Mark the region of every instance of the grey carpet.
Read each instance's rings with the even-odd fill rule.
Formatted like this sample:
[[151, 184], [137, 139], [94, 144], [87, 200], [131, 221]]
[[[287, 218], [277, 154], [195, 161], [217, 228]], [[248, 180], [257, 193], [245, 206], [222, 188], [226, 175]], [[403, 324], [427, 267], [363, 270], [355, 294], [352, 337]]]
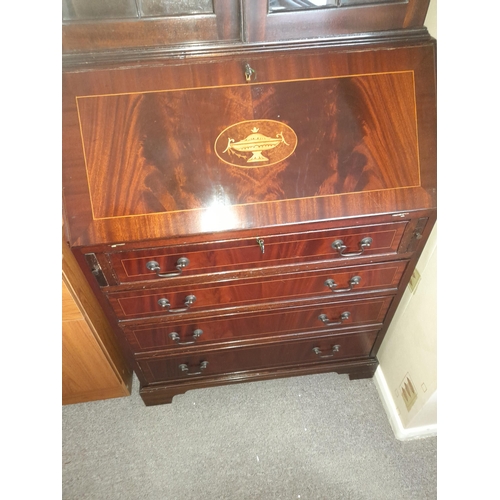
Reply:
[[193, 499], [240, 500], [253, 499], [347, 500], [437, 499], [437, 437], [401, 442], [394, 437], [373, 380], [349, 381], [346, 375], [322, 374], [190, 391], [175, 397], [171, 405], [145, 407], [138, 394], [138, 382], [135, 378], [131, 397], [66, 406], [63, 407], [63, 486], [63, 500], [189, 500]]

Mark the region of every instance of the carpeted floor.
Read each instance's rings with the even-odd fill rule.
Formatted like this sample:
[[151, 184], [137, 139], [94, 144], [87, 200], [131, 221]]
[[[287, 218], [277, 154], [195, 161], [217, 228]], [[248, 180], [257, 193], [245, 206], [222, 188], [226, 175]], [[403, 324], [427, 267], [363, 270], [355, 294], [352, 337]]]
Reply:
[[175, 397], [171, 405], [145, 407], [138, 394], [138, 382], [135, 378], [132, 397], [73, 405], [63, 407], [63, 500], [195, 500], [297, 499], [306, 500], [396, 500], [437, 498], [437, 437], [401, 442], [395, 438], [372, 380], [349, 381], [346, 375], [322, 374], [191, 391]]

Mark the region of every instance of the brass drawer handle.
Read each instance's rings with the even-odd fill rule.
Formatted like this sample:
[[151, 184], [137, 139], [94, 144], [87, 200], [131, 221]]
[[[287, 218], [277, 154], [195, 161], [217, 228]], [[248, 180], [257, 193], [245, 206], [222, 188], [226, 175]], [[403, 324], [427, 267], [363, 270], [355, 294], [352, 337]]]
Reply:
[[184, 305], [186, 306], [182, 308], [172, 309], [171, 310], [171, 305], [168, 299], [164, 298], [159, 299], [158, 301], [158, 305], [165, 309], [170, 313], [175, 313], [184, 312], [188, 311], [190, 307], [196, 300], [196, 299], [195, 295], [189, 295], [185, 297]]
[[204, 333], [201, 329], [197, 329], [193, 331], [193, 335], [192, 336], [193, 340], [188, 342], [180, 342], [180, 337], [178, 333], [176, 332], [171, 332], [169, 335], [170, 339], [171, 339], [179, 345], [181, 346], [190, 345], [194, 344], [199, 337]]
[[362, 254], [366, 248], [370, 247], [373, 241], [371, 237], [365, 237], [359, 242], [360, 252], [344, 253], [347, 248], [344, 244], [343, 240], [339, 239], [334, 241], [331, 246], [333, 249], [338, 251], [339, 255], [345, 257], [358, 256]]
[[349, 319], [351, 313], [347, 311], [341, 314], [339, 320], [337, 321], [330, 321], [327, 316], [326, 314], [320, 314], [318, 317], [319, 320], [323, 322], [326, 326], [341, 325], [345, 320]]
[[335, 357], [335, 353], [338, 352], [339, 352], [340, 346], [341, 345], [333, 345], [331, 351], [332, 349], [332, 354], [327, 355], [323, 355], [321, 349], [317, 347], [315, 347], [312, 349], [314, 353], [320, 357], [320, 358], [325, 359], [331, 358]]
[[251, 79], [256, 80], [256, 74], [255, 70], [252, 69], [249, 64], [246, 64], [245, 67], [245, 78], [246, 82], [250, 82], [253, 80]]
[[179, 369], [187, 376], [189, 376], [202, 375], [204, 370], [206, 369], [208, 365], [208, 361], [202, 361], [199, 367], [199, 371], [195, 372], [191, 372], [189, 371], [190, 369], [188, 365], [186, 364], [181, 364], [179, 365]]
[[189, 265], [189, 261], [186, 257], [182, 257], [177, 260], [176, 267], [178, 270], [170, 273], [160, 273], [161, 268], [158, 262], [153, 260], [146, 263], [146, 268], [151, 271], [154, 271], [158, 277], [162, 278], [166, 278], [175, 277], [181, 275], [183, 269]]
[[361, 278], [360, 276], [353, 276], [349, 281], [349, 288], [338, 289], [334, 289], [338, 286], [337, 285], [333, 279], [327, 279], [324, 283], [324, 285], [330, 288], [333, 293], [339, 293], [348, 292], [352, 290], [354, 286], [359, 285]]

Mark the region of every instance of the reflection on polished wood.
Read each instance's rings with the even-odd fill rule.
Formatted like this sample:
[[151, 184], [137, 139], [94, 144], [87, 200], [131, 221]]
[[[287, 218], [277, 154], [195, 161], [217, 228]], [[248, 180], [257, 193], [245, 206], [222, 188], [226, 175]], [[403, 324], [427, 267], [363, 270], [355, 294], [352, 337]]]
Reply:
[[[92, 72], [65, 74], [64, 128], [67, 139], [63, 145], [66, 166], [63, 174], [79, 181], [66, 183], [65, 201], [73, 216], [71, 244], [84, 244], [135, 239], [158, 238], [164, 236], [277, 225], [286, 221], [313, 220], [434, 207], [435, 187], [433, 150], [435, 139], [435, 108], [426, 81], [433, 78], [434, 51], [429, 47], [382, 50], [376, 60], [364, 52], [334, 53], [323, 51], [292, 56], [285, 54], [260, 57], [258, 67], [263, 83], [242, 85], [242, 64], [235, 58], [214, 63], [200, 63], [195, 66], [166, 63], [160, 67], [119, 69], [95, 79]], [[252, 117], [254, 113], [267, 119], [279, 119], [294, 129], [298, 139], [297, 147], [289, 158], [268, 168], [243, 169], [224, 164], [213, 150], [215, 138], [230, 125]], [[346, 77], [347, 68], [361, 76]], [[312, 80], [302, 80], [308, 74]]]
[[286, 233], [284, 229], [278, 234], [267, 234], [269, 231], [260, 231], [266, 250], [262, 253], [257, 238], [253, 237], [214, 243], [205, 242], [196, 244], [175, 246], [171, 245], [146, 250], [116, 251], [108, 253], [106, 261], [101, 260], [104, 266], [106, 262], [111, 266], [111, 270], [103, 269], [109, 284], [123, 284], [141, 281], [152, 281], [157, 284], [174, 284], [172, 278], [159, 279], [155, 272], [148, 270], [147, 263], [153, 259], [159, 263], [161, 269], [172, 270], [179, 259], [188, 258], [190, 264], [182, 270], [181, 278], [204, 275], [204, 280], [209, 280], [214, 273], [228, 272], [246, 269], [260, 269], [263, 275], [265, 268], [326, 260], [330, 267], [346, 265], [349, 259], [342, 256], [332, 248], [333, 242], [340, 238], [351, 248], [357, 249], [363, 238], [370, 235], [372, 243], [366, 254], [372, 258], [396, 254], [407, 225], [407, 222], [394, 222], [370, 227], [345, 227], [341, 229], [334, 229]]
[[[78, 105], [92, 205], [95, 219], [208, 208], [213, 204], [235, 205], [411, 187], [420, 185], [413, 78], [412, 71], [374, 75], [281, 83], [78, 98]], [[227, 150], [234, 149], [241, 153], [248, 148], [248, 137], [260, 137], [261, 144], [250, 145], [251, 157], [231, 160]], [[298, 138], [295, 149], [280, 155], [279, 143], [293, 140], [293, 131]], [[257, 159], [266, 163], [253, 171], [242, 171], [230, 165], [245, 166]], [[251, 132], [257, 128], [251, 120], [245, 129], [242, 119], [259, 115], [261, 133]], [[227, 131], [227, 124], [239, 123], [239, 129]], [[265, 121], [279, 116], [282, 123]], [[227, 137], [215, 142], [223, 131]], [[266, 148], [266, 159], [259, 150]], [[129, 186], [126, 192], [119, 187], [123, 185]]]
[[[290, 277], [282, 274], [281, 279], [241, 280], [235, 285], [220, 285], [216, 283], [208, 285], [190, 285], [182, 287], [170, 286], [164, 289], [143, 291], [126, 292], [110, 294], [108, 298], [118, 317], [126, 319], [130, 317], [151, 316], [173, 317], [173, 313], [161, 307], [159, 300], [166, 298], [174, 309], [182, 306], [187, 297], [195, 295], [196, 299], [190, 307], [188, 317], [192, 317], [195, 312], [210, 312], [227, 313], [235, 309], [242, 310], [244, 306], [255, 306], [260, 303], [278, 303], [292, 299], [298, 303], [315, 303], [332, 300], [331, 290], [323, 284], [333, 276], [346, 287], [349, 279], [354, 275], [352, 271], [347, 273], [337, 272], [307, 273], [303, 276], [297, 272]], [[355, 271], [362, 279], [362, 284], [355, 290], [354, 295], [359, 291], [368, 291], [372, 289], [395, 291], [406, 265], [406, 261], [397, 265], [389, 266], [384, 269]]]

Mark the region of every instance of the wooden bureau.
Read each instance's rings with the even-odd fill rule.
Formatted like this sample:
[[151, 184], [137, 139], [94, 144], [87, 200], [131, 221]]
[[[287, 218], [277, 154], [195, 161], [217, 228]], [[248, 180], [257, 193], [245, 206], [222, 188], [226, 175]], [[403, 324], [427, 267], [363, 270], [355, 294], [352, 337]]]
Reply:
[[351, 379], [373, 376], [378, 364], [376, 354], [436, 218], [436, 116], [435, 43], [422, 24], [429, 1], [386, 2], [344, 1], [320, 8], [312, 2], [191, 1], [191, 11], [148, 16], [147, 1], [131, 19], [84, 19], [73, 12], [63, 25], [63, 194], [67, 240], [114, 329], [124, 355], [141, 382], [140, 394], [147, 405], [171, 402], [174, 395], [196, 388], [278, 377], [328, 372], [347, 373]]

